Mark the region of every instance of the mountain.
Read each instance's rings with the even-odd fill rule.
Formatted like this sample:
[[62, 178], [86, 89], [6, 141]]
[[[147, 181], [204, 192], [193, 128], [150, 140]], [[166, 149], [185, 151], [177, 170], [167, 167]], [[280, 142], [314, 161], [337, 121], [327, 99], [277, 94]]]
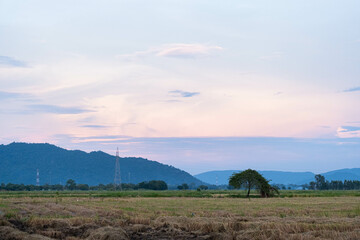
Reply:
[[341, 181], [348, 180], [360, 180], [360, 168], [353, 168], [351, 169], [343, 169], [327, 172], [322, 174], [325, 178], [325, 179], [330, 181], [333, 180], [343, 180]]
[[[40, 177], [40, 184], [65, 184], [68, 179], [73, 179], [78, 183], [85, 183], [90, 185], [105, 184], [112, 183], [114, 178], [115, 156], [99, 151], [87, 153], [79, 150], [67, 150], [50, 144], [26, 143], [13, 143], [6, 145], [0, 145], [0, 183], [10, 183], [36, 184], [36, 170], [39, 169]], [[163, 180], [169, 185], [178, 185], [184, 183], [200, 185], [204, 183], [186, 172], [171, 166], [152, 161], [143, 158], [127, 157], [125, 158], [120, 158], [121, 177], [122, 183], [138, 183], [143, 181], [158, 180]]]
[[[258, 171], [267, 179], [269, 179], [271, 184], [285, 184], [283, 185], [294, 184], [299, 185], [308, 183], [315, 180], [315, 174], [311, 172], [294, 172], [272, 171]], [[210, 171], [195, 175], [193, 176], [200, 180], [212, 184], [216, 184], [216, 179], [218, 184], [228, 184], [229, 177], [235, 172], [239, 172], [242, 170], [225, 170], [221, 171]], [[320, 174], [326, 177], [324, 178], [329, 181], [334, 180], [360, 180], [360, 168], [354, 168], [352, 169], [342, 169], [324, 173]]]

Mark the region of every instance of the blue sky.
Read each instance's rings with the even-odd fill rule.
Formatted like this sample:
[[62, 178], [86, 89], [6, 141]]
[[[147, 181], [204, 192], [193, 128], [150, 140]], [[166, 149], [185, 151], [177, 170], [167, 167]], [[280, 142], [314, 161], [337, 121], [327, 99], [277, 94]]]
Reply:
[[92, 1], [0, 0], [0, 143], [5, 144], [15, 141], [36, 142], [50, 142], [70, 149], [101, 150], [111, 153], [120, 145], [123, 156], [141, 156], [179, 167], [192, 173], [197, 173], [208, 170], [245, 168], [323, 171], [346, 167], [359, 167], [360, 102], [360, 1], [354, 1], [219, 1], [108, 1]]

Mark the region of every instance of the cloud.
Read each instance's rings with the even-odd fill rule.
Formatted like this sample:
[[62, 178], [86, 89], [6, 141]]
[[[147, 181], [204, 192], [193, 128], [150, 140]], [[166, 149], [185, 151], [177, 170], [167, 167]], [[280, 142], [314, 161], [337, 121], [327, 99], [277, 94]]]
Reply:
[[55, 134], [51, 137], [57, 140], [65, 140], [65, 142], [89, 142], [87, 141], [98, 142], [117, 141], [121, 141], [126, 140], [131, 138], [131, 137], [123, 135], [111, 135], [87, 136], [78, 136], [71, 134]]
[[185, 98], [192, 97], [196, 96], [200, 94], [199, 92], [188, 92], [180, 90], [176, 90], [172, 91], [169, 91], [170, 94], [174, 97], [183, 97]]
[[66, 107], [54, 105], [39, 104], [35, 104], [33, 105], [27, 105], [28, 109], [33, 112], [45, 113], [64, 114], [77, 114], [89, 112], [95, 112], [92, 110], [90, 110], [79, 107]]
[[213, 51], [217, 51], [222, 50], [222, 48], [218, 46], [213, 46], [198, 44], [170, 44], [172, 45], [167, 45], [156, 54], [158, 56], [166, 57], [183, 58], [194, 58], [199, 57], [206, 56], [210, 55]]
[[356, 131], [360, 131], [360, 127], [354, 126], [342, 126], [340, 130], [338, 131], [343, 132], [349, 132]]
[[102, 136], [95, 136], [79, 137], [73, 136], [72, 139], [73, 142], [82, 143], [88, 142], [99, 143], [104, 143], [119, 142], [126, 141], [132, 138], [132, 137], [127, 136], [123, 135], [106, 135]]
[[360, 91], [360, 86], [358, 87], [351, 88], [349, 89], [343, 90], [343, 92], [351, 92]]
[[89, 128], [106, 128], [109, 126], [101, 125], [83, 125], [80, 127]]
[[17, 93], [12, 92], [0, 91], [0, 100], [9, 99], [25, 98], [30, 96], [29, 94]]
[[0, 56], [0, 66], [3, 65], [17, 67], [26, 67], [26, 66], [25, 62], [20, 61], [7, 56]]
[[77, 137], [77, 139], [82, 140], [94, 139], [103, 140], [107, 140], [122, 139], [126, 139], [131, 137], [124, 135], [104, 135], [102, 136], [93, 136], [81, 137]]
[[356, 126], [342, 126], [337, 129], [337, 135], [342, 138], [355, 138], [360, 137], [360, 127]]
[[168, 44], [157, 47], [151, 48], [145, 51], [139, 51], [132, 54], [124, 55], [119, 56], [122, 57], [131, 57], [154, 56], [161, 57], [180, 58], [196, 58], [209, 56], [213, 54], [214, 52], [219, 51], [224, 49], [220, 46], [216, 46], [204, 44], [190, 44], [178, 43], [176, 44]]

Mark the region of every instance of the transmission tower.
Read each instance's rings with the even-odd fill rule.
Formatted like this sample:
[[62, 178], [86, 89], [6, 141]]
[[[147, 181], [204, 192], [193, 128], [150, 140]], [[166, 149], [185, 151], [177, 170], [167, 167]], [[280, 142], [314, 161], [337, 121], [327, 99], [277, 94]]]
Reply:
[[40, 182], [39, 173], [39, 169], [37, 169], [36, 182], [36, 186], [40, 186]]
[[114, 182], [114, 186], [115, 190], [118, 189], [122, 190], [121, 181], [120, 165], [119, 160], [119, 152], [118, 147], [116, 153], [115, 169]]

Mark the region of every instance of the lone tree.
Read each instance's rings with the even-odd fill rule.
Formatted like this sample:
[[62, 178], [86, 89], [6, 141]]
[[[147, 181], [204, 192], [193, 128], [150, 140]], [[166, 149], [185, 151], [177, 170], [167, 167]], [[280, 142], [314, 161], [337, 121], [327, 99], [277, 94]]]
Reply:
[[247, 191], [247, 198], [248, 196], [249, 198], [251, 189], [255, 188], [259, 191], [262, 197], [268, 197], [272, 196], [275, 191], [278, 195], [279, 194], [278, 190], [270, 185], [268, 180], [267, 180], [260, 174], [257, 171], [250, 169], [238, 173], [234, 173], [230, 178], [229, 181], [229, 185], [234, 187], [235, 188], [239, 188], [243, 187], [248, 190]]

